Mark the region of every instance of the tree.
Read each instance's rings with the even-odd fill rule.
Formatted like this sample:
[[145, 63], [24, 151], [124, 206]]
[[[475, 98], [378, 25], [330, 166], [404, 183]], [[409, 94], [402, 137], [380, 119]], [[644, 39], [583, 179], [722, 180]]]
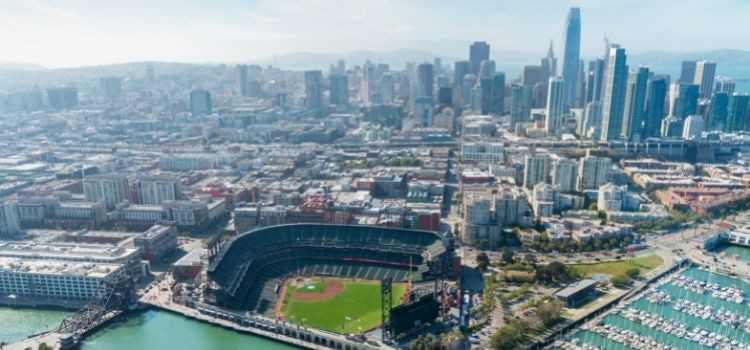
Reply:
[[597, 215], [598, 218], [604, 220], [606, 220], [607, 216], [606, 212], [603, 210], [598, 210]]
[[511, 264], [514, 263], [514, 254], [511, 250], [506, 247], [504, 247], [501, 256], [502, 261], [507, 264]]
[[610, 281], [614, 287], [619, 288], [623, 288], [627, 287], [630, 281], [629, 277], [623, 274], [619, 274], [614, 276], [610, 279]]
[[548, 325], [556, 321], [560, 318], [562, 314], [563, 306], [562, 302], [558, 300], [549, 300], [551, 301], [544, 302], [539, 305], [537, 309], [537, 315], [542, 323], [545, 325]]
[[591, 203], [588, 209], [591, 211], [598, 211], [598, 207], [597, 203]]
[[483, 252], [480, 252], [476, 257], [477, 269], [481, 271], [482, 272], [486, 271], [489, 266], [490, 262], [490, 260], [487, 254]]
[[44, 342], [40, 344], [39, 343], [38, 350], [54, 350], [54, 348], [46, 343], [47, 342]]
[[629, 277], [630, 279], [634, 279], [638, 277], [639, 277], [641, 272], [639, 268], [635, 267], [631, 268], [630, 268], [625, 271], [625, 275]]

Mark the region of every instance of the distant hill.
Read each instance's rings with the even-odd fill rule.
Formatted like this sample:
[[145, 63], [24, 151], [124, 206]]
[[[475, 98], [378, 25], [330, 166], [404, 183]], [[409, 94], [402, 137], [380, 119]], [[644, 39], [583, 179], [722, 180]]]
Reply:
[[27, 70], [25, 71], [32, 70], [46, 70], [47, 68], [41, 65], [33, 63], [13, 62], [0, 62], [0, 70]]

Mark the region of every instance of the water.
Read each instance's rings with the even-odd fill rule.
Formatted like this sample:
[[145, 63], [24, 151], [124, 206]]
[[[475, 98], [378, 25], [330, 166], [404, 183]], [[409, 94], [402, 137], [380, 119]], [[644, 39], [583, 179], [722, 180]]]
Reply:
[[24, 308], [16, 308], [0, 307], [0, 342], [9, 343], [17, 342], [35, 334], [58, 327], [64, 317], [70, 313], [66, 311]]
[[729, 257], [733, 257], [738, 256], [742, 261], [750, 262], [750, 248], [741, 246], [732, 245], [724, 244], [714, 249], [713, 252], [721, 254], [722, 253]]
[[89, 336], [82, 342], [81, 350], [88, 350], [176, 349], [187, 350], [207, 350], [214, 349], [231, 350], [235, 349], [252, 350], [288, 350], [297, 348], [262, 338], [229, 330], [163, 311], [149, 310], [133, 314], [118, 320], [101, 330]]
[[[673, 309], [673, 303], [656, 304], [648, 301], [648, 296], [644, 295], [626, 307], [645, 311], [651, 314], [659, 315], [668, 320], [672, 320], [688, 325], [689, 329], [699, 327], [704, 330], [728, 337], [741, 343], [750, 344], [750, 333], [741, 328], [734, 328], [709, 319], [704, 319]], [[643, 336], [651, 337], [660, 343], [669, 345], [679, 349], [692, 350], [701, 350], [710, 348], [683, 338], [648, 327], [619, 315], [612, 314], [605, 317], [600, 324], [607, 324], [616, 326], [624, 330], [632, 330]], [[741, 304], [712, 297], [710, 292], [699, 294], [667, 283], [658, 287], [657, 290], [665, 292], [671, 295], [673, 301], [684, 299], [713, 307], [714, 312], [722, 307], [741, 316], [750, 317], [750, 306], [747, 301]], [[741, 280], [691, 267], [682, 274], [688, 277], [713, 283], [718, 283], [721, 287], [736, 286], [745, 292], [745, 298], [750, 297], [750, 284]], [[604, 349], [625, 350], [631, 348], [588, 330], [584, 330], [575, 334], [574, 338], [578, 339], [580, 346], [585, 344], [598, 346]], [[750, 249], [742, 248], [745, 254], [750, 254]]]

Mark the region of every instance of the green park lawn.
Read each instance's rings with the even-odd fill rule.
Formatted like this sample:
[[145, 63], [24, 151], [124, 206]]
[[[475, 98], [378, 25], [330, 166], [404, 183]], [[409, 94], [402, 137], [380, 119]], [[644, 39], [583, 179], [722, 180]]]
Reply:
[[608, 261], [596, 263], [574, 264], [568, 266], [577, 271], [580, 276], [587, 277], [596, 274], [602, 274], [611, 276], [622, 275], [629, 269], [635, 267], [639, 268], [642, 274], [647, 272], [663, 264], [663, 259], [657, 255], [648, 255], [629, 259], [625, 259], [614, 261]]

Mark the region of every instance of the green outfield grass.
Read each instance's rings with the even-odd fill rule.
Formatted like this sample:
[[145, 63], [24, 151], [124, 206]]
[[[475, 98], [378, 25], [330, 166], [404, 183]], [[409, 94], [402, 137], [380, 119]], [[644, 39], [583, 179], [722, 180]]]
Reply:
[[[357, 281], [346, 279], [336, 279], [342, 283], [343, 289], [336, 295], [324, 300], [312, 301], [295, 300], [291, 295], [295, 290], [306, 293], [322, 293], [325, 288], [325, 280], [317, 279], [315, 284], [317, 291], [307, 287], [297, 288], [289, 287], [284, 298], [282, 312], [286, 320], [295, 323], [340, 333], [358, 333], [379, 326], [381, 322], [381, 308], [380, 283], [373, 281]], [[393, 283], [393, 306], [400, 305], [405, 291], [405, 285]]]
[[635, 267], [640, 269], [642, 274], [663, 264], [663, 259], [657, 255], [648, 255], [629, 259], [625, 258], [617, 261], [610, 261], [588, 264], [573, 264], [568, 266], [575, 270], [582, 276], [587, 277], [596, 274], [603, 274], [611, 276], [620, 275], [624, 274], [627, 269]]

